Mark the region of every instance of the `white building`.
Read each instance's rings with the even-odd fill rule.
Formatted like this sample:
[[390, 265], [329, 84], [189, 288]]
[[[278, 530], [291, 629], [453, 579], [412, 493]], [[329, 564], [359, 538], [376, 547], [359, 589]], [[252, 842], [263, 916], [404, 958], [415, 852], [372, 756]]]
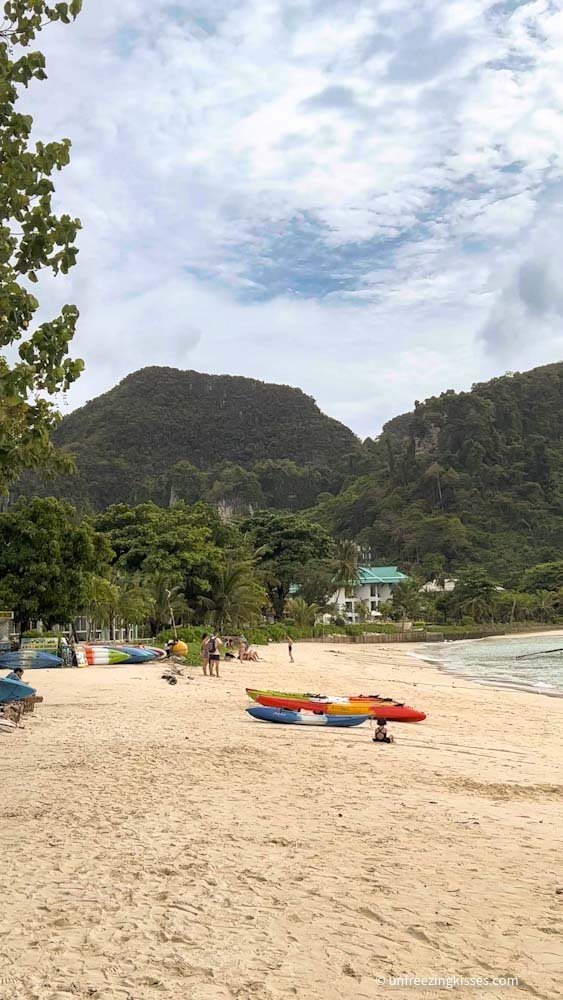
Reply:
[[348, 621], [352, 623], [359, 621], [357, 606], [361, 603], [368, 607], [368, 618], [378, 618], [381, 613], [379, 609], [380, 605], [392, 600], [393, 589], [400, 583], [405, 581], [409, 578], [399, 571], [397, 567], [382, 566], [384, 567], [362, 567], [358, 569], [358, 575], [353, 587], [348, 591], [341, 587], [333, 596], [331, 602], [337, 606], [340, 614]]
[[457, 584], [457, 578], [445, 578], [443, 582], [436, 579], [430, 581], [426, 583], [420, 588], [420, 592], [433, 594], [440, 593], [446, 593], [453, 592]]

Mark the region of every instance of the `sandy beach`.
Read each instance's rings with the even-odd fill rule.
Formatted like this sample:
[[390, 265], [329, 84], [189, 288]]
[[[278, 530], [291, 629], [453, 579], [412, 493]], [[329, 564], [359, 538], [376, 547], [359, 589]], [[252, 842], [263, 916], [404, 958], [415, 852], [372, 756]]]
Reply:
[[[32, 680], [46, 699], [20, 733], [0, 738], [2, 758], [0, 902], [0, 1000], [57, 1000], [93, 997], [102, 1000], [265, 1000], [445, 996], [447, 989], [389, 986], [388, 977], [518, 977], [518, 985], [461, 985], [453, 992], [464, 997], [560, 997], [563, 966], [563, 866], [561, 861], [563, 700], [485, 687], [436, 671], [398, 646], [303, 644], [295, 645], [295, 666], [288, 665], [286, 647], [264, 648], [262, 663], [225, 666], [220, 680], [203, 678], [195, 668], [174, 688], [161, 680], [159, 665], [34, 672]], [[426, 710], [429, 718], [423, 724], [391, 726], [398, 742], [390, 747], [373, 746], [369, 726], [343, 731], [260, 724], [245, 715], [246, 685], [347, 694], [375, 690]]]

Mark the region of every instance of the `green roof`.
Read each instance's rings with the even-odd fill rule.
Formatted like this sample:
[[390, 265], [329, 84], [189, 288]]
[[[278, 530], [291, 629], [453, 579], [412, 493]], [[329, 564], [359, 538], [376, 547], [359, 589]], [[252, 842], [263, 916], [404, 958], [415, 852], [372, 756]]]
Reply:
[[368, 584], [398, 584], [408, 579], [408, 576], [399, 571], [397, 567], [389, 566], [382, 566], [378, 567], [359, 567], [357, 585]]

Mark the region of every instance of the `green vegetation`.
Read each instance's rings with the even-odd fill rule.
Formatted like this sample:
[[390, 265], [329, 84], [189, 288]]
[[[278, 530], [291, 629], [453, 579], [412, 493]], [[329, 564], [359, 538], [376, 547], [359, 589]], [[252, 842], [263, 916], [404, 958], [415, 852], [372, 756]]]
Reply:
[[563, 550], [563, 364], [556, 364], [508, 376], [475, 386], [471, 392], [457, 394], [451, 391], [415, 405], [415, 410], [388, 423], [377, 440], [364, 443], [369, 466], [361, 476], [350, 479], [338, 495], [320, 500], [313, 514], [337, 538], [353, 538], [382, 562], [397, 563], [406, 571], [425, 579], [455, 572], [464, 567], [480, 566], [501, 585], [520, 588], [525, 570], [536, 563], [558, 559]]
[[264, 511], [242, 521], [241, 529], [250, 540], [256, 553], [256, 564], [264, 579], [271, 605], [277, 618], [282, 618], [291, 585], [305, 573], [325, 568], [333, 549], [332, 539], [323, 528], [301, 515], [271, 511]]
[[[526, 571], [521, 589], [502, 590], [481, 569], [462, 571], [455, 591], [433, 595], [420, 592], [420, 581], [410, 579], [397, 586], [392, 603], [382, 609], [391, 621], [369, 622], [369, 608], [358, 603], [359, 625], [346, 625], [333, 614], [330, 624], [316, 624], [327, 606], [305, 598], [306, 589], [315, 591], [319, 578], [330, 581], [339, 570], [332, 541], [321, 527], [301, 515], [268, 510], [236, 523], [224, 524], [212, 506], [177, 504], [166, 510], [149, 503], [133, 508], [118, 504], [97, 516], [79, 515], [74, 508], [53, 498], [35, 498], [30, 501], [20, 499], [10, 511], [0, 515], [0, 604], [14, 609], [18, 628], [24, 630], [40, 619], [47, 628], [65, 627], [80, 615], [113, 633], [118, 624], [140, 624], [149, 636], [170, 636], [172, 622], [179, 626], [180, 637], [197, 644], [205, 628], [235, 634], [244, 630], [252, 642], [280, 641], [288, 634], [297, 639], [332, 634], [359, 636], [366, 632], [395, 632], [422, 615], [419, 627], [440, 632], [519, 622], [557, 622], [563, 615], [563, 591], [560, 564], [541, 564]], [[298, 575], [303, 581], [303, 590], [290, 595], [290, 584]], [[264, 614], [278, 619], [265, 625]]]
[[0, 354], [0, 494], [4, 494], [26, 468], [70, 469], [72, 463], [67, 455], [58, 453], [48, 436], [58, 423], [59, 415], [47, 396], [66, 390], [82, 371], [82, 362], [69, 359], [68, 346], [74, 334], [78, 312], [75, 306], [65, 305], [58, 317], [31, 327], [40, 302], [29, 290], [29, 282], [36, 283], [42, 270], [65, 274], [76, 262], [77, 249], [73, 243], [81, 223], [67, 215], [56, 216], [52, 210], [53, 174], [69, 162], [70, 141], [33, 143], [30, 139], [33, 119], [15, 108], [23, 87], [46, 78], [44, 54], [28, 49], [47, 22], [61, 21], [68, 24], [80, 12], [81, 0], [50, 5], [42, 0], [9, 0], [3, 6], [3, 20], [0, 26], [0, 193], [0, 350], [17, 348], [16, 357]]
[[154, 366], [132, 373], [113, 389], [66, 417], [54, 435], [57, 444], [76, 457], [78, 474], [42, 484], [35, 478], [21, 484], [22, 492], [62, 496], [82, 509], [99, 510], [119, 502], [137, 504], [152, 501], [164, 507], [179, 499], [191, 504], [201, 500], [219, 506], [233, 514], [248, 514], [251, 509], [275, 507], [298, 510], [314, 505], [324, 490], [338, 491], [349, 471], [359, 467], [363, 446], [348, 428], [321, 413], [314, 401], [300, 390], [239, 377], [209, 375]]
[[[298, 390], [244, 379], [151, 367], [133, 374], [112, 390], [66, 418], [56, 433], [57, 443], [77, 455], [80, 474], [40, 486], [40, 492], [67, 496], [81, 509], [103, 509], [118, 498], [144, 506], [146, 501], [164, 508], [182, 500], [189, 510], [201, 501], [233, 519], [280, 510], [321, 525], [338, 543], [329, 575], [325, 555], [294, 578], [306, 603], [324, 605], [334, 584], [347, 588], [354, 575], [360, 549], [363, 561], [396, 564], [422, 582], [473, 567], [482, 568], [494, 582], [515, 591], [529, 586], [522, 576], [532, 565], [555, 562], [563, 552], [563, 363], [507, 376], [458, 394], [451, 391], [417, 404], [413, 412], [389, 421], [379, 438], [361, 444], [344, 426], [322, 415], [312, 400]], [[29, 493], [39, 488], [29, 481], [21, 488]]]
[[[358, 603], [359, 629], [403, 628], [406, 621], [424, 620], [429, 628], [462, 630], [523, 622], [556, 623], [563, 614], [563, 365], [553, 365], [476, 386], [471, 393], [444, 393], [387, 424], [380, 438], [362, 446], [341, 426], [323, 418], [310, 399], [293, 390], [243, 380], [151, 369], [137, 374], [63, 423], [84, 434], [95, 458], [97, 442], [115, 443], [123, 425], [127, 470], [149, 468], [174, 496], [135, 505], [113, 504], [96, 514], [81, 514], [56, 500], [20, 500], [0, 521], [0, 602], [15, 608], [21, 623], [40, 617], [48, 624], [59, 624], [80, 613], [111, 627], [121, 618], [141, 620], [153, 637], [175, 622], [183, 627], [264, 631], [264, 615], [274, 618], [283, 638], [289, 628], [312, 630], [321, 613], [332, 614], [331, 630], [347, 628], [329, 603], [337, 588], [349, 589], [361, 562], [397, 563], [411, 578], [394, 589], [394, 600], [380, 610], [396, 624], [369, 626], [370, 607]], [[162, 378], [166, 398], [183, 386], [180, 410], [186, 413], [186, 397], [199, 400], [208, 392], [207, 428], [198, 422], [195, 460], [223, 458], [219, 466], [206, 470], [182, 458], [173, 465], [163, 443], [168, 432], [184, 446], [188, 440], [187, 420], [164, 426], [170, 416], [157, 392]], [[302, 511], [265, 507], [265, 496], [279, 504], [310, 503], [304, 473], [311, 472], [315, 492], [331, 447], [340, 466], [340, 482]], [[459, 581], [454, 591], [429, 594], [419, 590], [427, 579], [442, 581], [452, 575]], [[280, 455], [285, 434], [295, 457], [263, 458], [272, 433], [272, 454]], [[138, 406], [139, 388], [154, 388], [157, 400]], [[113, 492], [104, 476], [93, 483], [98, 499]], [[237, 429], [237, 441], [225, 431], [222, 410]], [[161, 411], [151, 439], [145, 417], [156, 420], [153, 404]], [[314, 427], [322, 427], [317, 455]], [[296, 456], [317, 466], [297, 465]], [[150, 457], [156, 446], [158, 469]], [[252, 429], [260, 422], [256, 441]]]
[[99, 574], [107, 565], [111, 552], [107, 539], [96, 531], [90, 520], [78, 518], [74, 509], [52, 498], [44, 499], [36, 498], [29, 502], [19, 501], [11, 511], [0, 515], [0, 604], [14, 610], [16, 622], [25, 628], [31, 620], [41, 619], [47, 627], [66, 624], [88, 607], [93, 591], [100, 579]]

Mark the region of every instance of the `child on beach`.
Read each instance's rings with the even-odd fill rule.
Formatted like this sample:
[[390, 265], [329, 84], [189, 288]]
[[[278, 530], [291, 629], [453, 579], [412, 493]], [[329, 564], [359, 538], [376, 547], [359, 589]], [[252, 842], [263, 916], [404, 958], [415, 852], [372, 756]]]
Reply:
[[394, 742], [394, 736], [387, 733], [386, 723], [386, 719], [377, 719], [377, 726], [372, 741], [375, 743], [385, 743], [389, 744]]
[[288, 648], [289, 658], [291, 663], [294, 663], [293, 655], [292, 654], [293, 642], [291, 636], [288, 635], [287, 638]]

